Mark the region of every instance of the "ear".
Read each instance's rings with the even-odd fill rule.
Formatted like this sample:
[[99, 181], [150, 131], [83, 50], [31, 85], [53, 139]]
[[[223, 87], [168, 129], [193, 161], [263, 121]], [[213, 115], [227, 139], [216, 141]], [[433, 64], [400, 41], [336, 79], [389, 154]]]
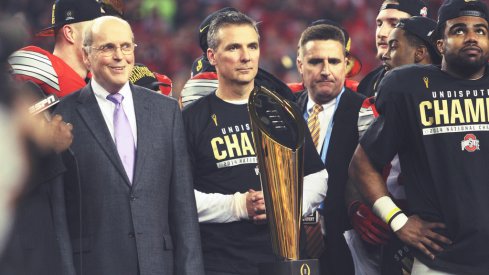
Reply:
[[62, 26], [61, 31], [63, 36], [69, 43], [74, 44], [75, 42], [75, 37], [74, 39], [75, 33], [74, 28], [69, 24]]
[[217, 64], [215, 56], [215, 53], [213, 49], [209, 48], [207, 50], [207, 57], [211, 65], [215, 66]]
[[424, 46], [420, 46], [416, 48], [414, 54], [414, 59], [415, 63], [419, 63], [423, 61], [426, 57], [428, 54], [428, 49]]
[[303, 64], [301, 59], [299, 55], [298, 55], [296, 59], [296, 64], [299, 72], [302, 77], [303, 71]]
[[84, 63], [86, 68], [88, 69], [86, 70], [90, 70], [91, 68], [91, 63], [89, 59], [89, 54], [86, 49], [87, 48], [82, 48], [82, 53], [83, 63]]
[[443, 55], [444, 53], [444, 40], [442, 39], [440, 39], [436, 41], [436, 46], [438, 50], [440, 53], [441, 54]]

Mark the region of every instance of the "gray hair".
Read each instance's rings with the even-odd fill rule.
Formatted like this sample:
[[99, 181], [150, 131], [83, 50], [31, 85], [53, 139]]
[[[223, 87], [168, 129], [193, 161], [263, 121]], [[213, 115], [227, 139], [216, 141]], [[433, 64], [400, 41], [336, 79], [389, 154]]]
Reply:
[[217, 34], [220, 29], [226, 26], [233, 25], [248, 25], [254, 28], [259, 38], [259, 34], [257, 26], [257, 22], [248, 16], [240, 12], [234, 11], [229, 11], [227, 12], [219, 13], [211, 22], [209, 28], [208, 36], [207, 37], [207, 42], [210, 49], [216, 50], [220, 42]]

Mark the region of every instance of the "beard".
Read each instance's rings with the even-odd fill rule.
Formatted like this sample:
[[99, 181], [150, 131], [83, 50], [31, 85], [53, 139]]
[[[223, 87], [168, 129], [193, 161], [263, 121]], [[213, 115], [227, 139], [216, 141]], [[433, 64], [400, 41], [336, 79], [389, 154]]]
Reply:
[[484, 68], [487, 63], [489, 59], [489, 53], [482, 52], [479, 58], [475, 59], [463, 53], [445, 53], [444, 57], [446, 62], [449, 66], [452, 71], [461, 76], [465, 78], [469, 78], [477, 73]]

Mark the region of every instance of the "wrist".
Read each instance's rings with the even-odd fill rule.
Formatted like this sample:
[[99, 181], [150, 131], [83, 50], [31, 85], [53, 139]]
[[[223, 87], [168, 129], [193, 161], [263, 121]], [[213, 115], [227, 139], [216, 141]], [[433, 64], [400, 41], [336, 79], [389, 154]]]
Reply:
[[234, 203], [234, 212], [235, 216], [239, 218], [241, 220], [249, 220], [249, 217], [247, 207], [246, 197], [248, 192], [244, 193], [241, 193], [237, 192], [233, 195]]
[[359, 200], [355, 200], [351, 202], [348, 207], [348, 214], [350, 218], [357, 210], [361, 203]]
[[373, 212], [390, 226], [393, 231], [395, 232], [402, 228], [405, 224], [407, 222], [408, 218], [396, 204], [392, 200], [389, 196], [383, 196], [375, 201], [372, 208]]

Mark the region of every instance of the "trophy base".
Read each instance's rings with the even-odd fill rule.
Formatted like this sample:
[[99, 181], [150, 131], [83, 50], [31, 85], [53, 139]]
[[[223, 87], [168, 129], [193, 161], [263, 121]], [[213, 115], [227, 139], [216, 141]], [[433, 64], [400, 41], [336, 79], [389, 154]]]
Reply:
[[259, 275], [319, 275], [319, 264], [317, 259], [308, 259], [304, 260], [297, 260], [276, 262], [266, 263], [262, 263], [258, 264]]

